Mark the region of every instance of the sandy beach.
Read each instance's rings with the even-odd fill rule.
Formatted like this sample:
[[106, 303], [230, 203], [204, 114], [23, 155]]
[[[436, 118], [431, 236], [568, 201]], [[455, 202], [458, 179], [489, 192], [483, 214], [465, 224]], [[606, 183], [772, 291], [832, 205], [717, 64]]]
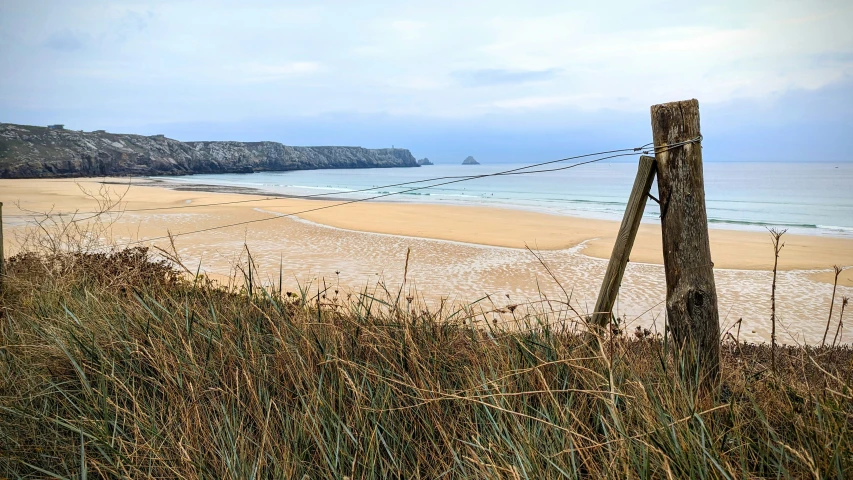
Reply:
[[[561, 291], [526, 247], [539, 251], [581, 308], [592, 306], [619, 226], [617, 222], [569, 217], [507, 209], [384, 202], [366, 202], [307, 212], [339, 202], [283, 198], [269, 199], [259, 195], [175, 189], [176, 185], [136, 179], [128, 185], [128, 179], [54, 179], [46, 180], [0, 180], [0, 199], [3, 203], [6, 255], [16, 252], [33, 212], [79, 212], [81, 218], [98, 209], [99, 192], [106, 188], [124, 211], [102, 236], [117, 243], [137, 242], [167, 246], [168, 239], [153, 240], [171, 232], [183, 261], [215, 275], [227, 275], [245, 256], [244, 243], [248, 246], [259, 269], [268, 278], [277, 280], [281, 264], [286, 286], [319, 277], [347, 288], [358, 288], [382, 278], [390, 285], [400, 285], [407, 249], [413, 251], [407, 283], [425, 297], [450, 297], [457, 300], [475, 300], [486, 294], [501, 297], [504, 303], [543, 294], [562, 295]], [[833, 281], [832, 265], [853, 266], [853, 239], [787, 235], [779, 263], [779, 312], [783, 323], [790, 322], [790, 341], [818, 341], [825, 327]], [[724, 327], [743, 317], [741, 338], [759, 341], [768, 339], [769, 297], [773, 254], [767, 233], [711, 229], [711, 245]], [[664, 286], [659, 225], [643, 223], [632, 254], [617, 308], [621, 315], [640, 325], [662, 326]], [[841, 273], [837, 297], [853, 295], [853, 268]], [[242, 225], [184, 235], [180, 234], [245, 221]], [[240, 202], [227, 205], [200, 206], [224, 202]]]

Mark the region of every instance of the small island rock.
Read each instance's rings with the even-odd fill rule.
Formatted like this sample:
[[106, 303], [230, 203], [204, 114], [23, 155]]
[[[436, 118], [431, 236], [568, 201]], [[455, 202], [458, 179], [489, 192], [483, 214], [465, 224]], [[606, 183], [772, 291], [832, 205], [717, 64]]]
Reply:
[[480, 163], [475, 160], [472, 156], [468, 156], [462, 163], [462, 165], [479, 165]]
[[419, 165], [423, 166], [434, 165], [429, 159], [425, 157], [426, 158], [420, 159], [417, 161]]

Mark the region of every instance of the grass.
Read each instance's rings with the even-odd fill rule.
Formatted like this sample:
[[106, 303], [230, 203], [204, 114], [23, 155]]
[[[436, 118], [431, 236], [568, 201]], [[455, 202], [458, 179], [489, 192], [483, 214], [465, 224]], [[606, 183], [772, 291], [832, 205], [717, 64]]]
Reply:
[[346, 298], [329, 289], [280, 294], [275, 287], [223, 288], [151, 260], [143, 248], [107, 254], [24, 254], [10, 260], [0, 299], [0, 478], [34, 478], [386, 478], [853, 478], [853, 351], [848, 347], [778, 347], [776, 375], [770, 373], [770, 347], [729, 342], [723, 346], [721, 386], [708, 397], [691, 390], [666, 339], [620, 336], [595, 348], [552, 312], [527, 306], [510, 309], [516, 324], [505, 330], [475, 320], [476, 308], [430, 310], [379, 288]]

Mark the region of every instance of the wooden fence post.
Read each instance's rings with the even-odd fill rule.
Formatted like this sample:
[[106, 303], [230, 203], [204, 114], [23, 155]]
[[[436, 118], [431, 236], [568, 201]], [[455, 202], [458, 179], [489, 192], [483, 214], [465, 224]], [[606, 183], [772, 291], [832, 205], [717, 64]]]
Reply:
[[664, 263], [667, 289], [666, 311], [673, 340], [680, 351], [686, 375], [691, 375], [698, 371], [700, 384], [707, 387], [716, 384], [719, 378], [720, 358], [720, 331], [717, 298], [710, 250], [704, 188], [701, 144], [696, 139], [700, 138], [700, 122], [698, 101], [694, 99], [651, 106], [653, 138], [656, 153], [657, 173], [661, 213]]
[[601, 329], [605, 327], [610, 320], [613, 307], [639, 226], [644, 209], [655, 174], [655, 158], [647, 156], [641, 156], [639, 163], [638, 170], [618, 234], [612, 252], [592, 316], [592, 325]]

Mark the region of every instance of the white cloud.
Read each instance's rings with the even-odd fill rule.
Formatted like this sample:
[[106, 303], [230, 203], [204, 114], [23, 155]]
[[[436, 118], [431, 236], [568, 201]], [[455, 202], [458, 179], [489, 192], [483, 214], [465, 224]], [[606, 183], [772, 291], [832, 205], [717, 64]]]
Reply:
[[495, 101], [487, 106], [510, 109], [526, 109], [549, 108], [575, 105], [589, 100], [595, 96], [585, 95], [567, 95], [563, 96], [540, 96], [524, 97]]
[[410, 41], [421, 39], [426, 28], [426, 24], [423, 22], [411, 20], [394, 20], [387, 23], [395, 41], [405, 40]]
[[491, 2], [479, 5], [465, 2], [314, 2], [308, 7], [288, 2], [249, 2], [244, 5], [214, 2], [137, 0], [130, 9], [121, 4], [86, 1], [69, 3], [7, 2], [0, 5], [0, 60], [11, 74], [0, 77], [0, 113], [9, 109], [38, 109], [53, 105], [61, 109], [111, 111], [120, 116], [132, 105], [135, 117], [181, 120], [226, 120], [285, 111], [295, 115], [317, 115], [330, 112], [379, 112], [422, 117], [466, 117], [517, 110], [580, 109], [638, 111], [653, 103], [694, 96], [704, 103], [724, 103], [734, 98], [761, 99], [794, 89], [818, 89], [853, 75], [853, 5], [846, 2], [720, 2], [678, 10], [667, 4], [638, 5], [628, 1], [572, 6], [564, 2]]
[[254, 82], [266, 82], [292, 78], [296, 76], [311, 74], [321, 71], [321, 66], [320, 62], [304, 61], [286, 62], [274, 64], [265, 64], [252, 62], [240, 65], [235, 68], [229, 68], [225, 70], [225, 74], [237, 74], [237, 78], [243, 81]]

